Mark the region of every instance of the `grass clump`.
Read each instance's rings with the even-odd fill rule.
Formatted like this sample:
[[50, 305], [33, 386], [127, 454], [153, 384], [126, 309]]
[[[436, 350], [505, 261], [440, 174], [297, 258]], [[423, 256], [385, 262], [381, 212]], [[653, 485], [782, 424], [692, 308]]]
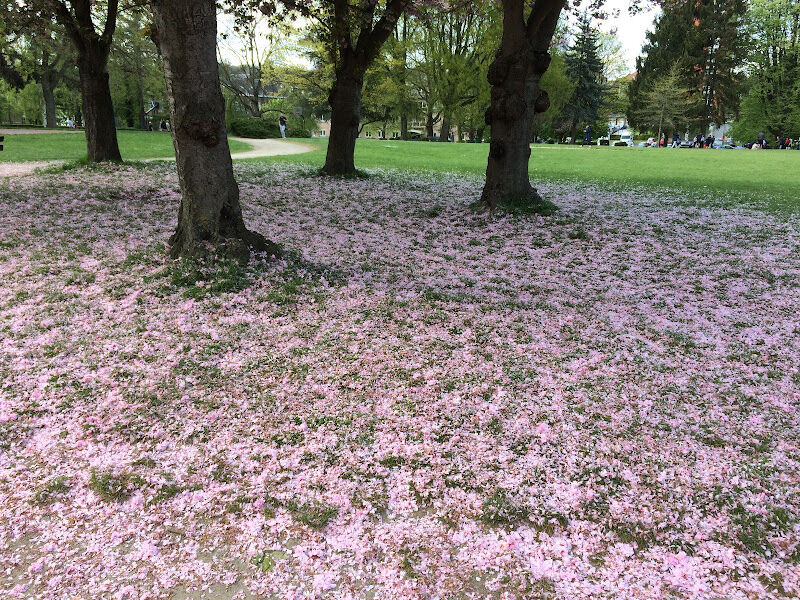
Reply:
[[89, 488], [105, 501], [110, 502], [121, 502], [127, 499], [138, 489], [144, 487], [144, 482], [142, 478], [130, 472], [124, 472], [116, 473], [109, 471], [100, 471], [93, 469], [89, 481]]
[[774, 548], [770, 538], [785, 534], [794, 526], [797, 520], [786, 508], [773, 506], [769, 508], [765, 515], [751, 511], [741, 504], [737, 504], [731, 511], [732, 522], [737, 528], [737, 538], [745, 548], [755, 553], [765, 556], [769, 556], [774, 553]]
[[297, 521], [317, 530], [324, 528], [338, 513], [338, 509], [319, 500], [312, 499], [312, 500], [305, 502], [290, 501], [285, 503], [285, 507]]
[[36, 490], [34, 497], [34, 503], [41, 505], [49, 505], [56, 501], [70, 489], [70, 486], [67, 479], [61, 476], [58, 476], [51, 479]]
[[482, 508], [481, 520], [490, 525], [508, 525], [529, 519], [529, 509], [510, 496], [506, 490], [500, 488], [483, 501]]
[[214, 254], [202, 259], [188, 257], [171, 261], [163, 273], [168, 280], [167, 286], [173, 290], [182, 290], [182, 295], [187, 298], [200, 299], [227, 293], [237, 293], [249, 287], [252, 281], [252, 269], [248, 266], [244, 266], [234, 259], [223, 255]]

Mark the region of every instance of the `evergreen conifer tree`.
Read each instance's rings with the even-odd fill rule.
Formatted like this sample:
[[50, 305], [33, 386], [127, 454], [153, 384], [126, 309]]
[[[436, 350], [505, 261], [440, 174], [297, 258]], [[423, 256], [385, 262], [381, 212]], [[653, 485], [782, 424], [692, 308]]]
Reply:
[[563, 110], [564, 119], [574, 141], [578, 132], [588, 125], [596, 131], [600, 127], [598, 123], [603, 104], [606, 87], [603, 74], [604, 66], [599, 54], [599, 41], [597, 32], [591, 25], [591, 17], [585, 12], [580, 18], [575, 38], [566, 55], [566, 65], [568, 74], [575, 84], [573, 93]]
[[665, 10], [656, 22], [655, 29], [648, 33], [642, 56], [637, 59], [637, 76], [629, 88], [631, 121], [635, 127], [642, 128], [647, 125], [636, 121], [636, 116], [641, 114], [646, 93], [654, 86], [656, 81], [667, 77], [676, 64], [681, 74], [679, 84], [688, 96], [692, 105], [687, 118], [699, 132], [705, 132], [712, 123], [721, 125], [737, 112], [741, 87], [741, 68], [746, 56], [747, 39], [742, 30], [742, 21], [747, 7], [746, 0], [699, 0], [688, 3], [679, 3]]

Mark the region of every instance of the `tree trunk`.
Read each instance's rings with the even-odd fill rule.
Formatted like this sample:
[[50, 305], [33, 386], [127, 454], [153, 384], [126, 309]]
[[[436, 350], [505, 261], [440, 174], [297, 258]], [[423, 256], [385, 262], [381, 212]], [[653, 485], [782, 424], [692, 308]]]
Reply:
[[48, 72], [41, 75], [41, 85], [44, 103], [45, 103], [45, 126], [48, 128], [54, 128], [57, 126], [56, 117], [56, 110], [54, 90], [55, 87], [53, 78], [51, 73]]
[[534, 115], [543, 112], [550, 106], [548, 96], [539, 86], [539, 81], [549, 66], [550, 57], [547, 51], [563, 3], [553, 5], [558, 7], [551, 29], [549, 19], [543, 31], [531, 35], [526, 28], [523, 0], [504, 0], [504, 20], [501, 46], [488, 72], [488, 80], [491, 86], [491, 103], [486, 115], [486, 122], [491, 128], [491, 142], [486, 174], [486, 181], [480, 202], [491, 210], [500, 207], [526, 209], [544, 213], [551, 212], [555, 207], [542, 199], [531, 185], [529, 177], [530, 144]]
[[279, 254], [278, 247], [245, 227], [239, 201], [239, 189], [234, 177], [225, 124], [225, 107], [219, 81], [216, 51], [217, 22], [214, 0], [153, 0], [151, 4], [154, 18], [154, 39], [163, 58], [166, 84], [169, 99], [172, 134], [182, 195], [176, 231], [170, 239], [170, 253], [173, 258], [183, 255], [202, 256], [213, 248], [244, 262], [250, 259], [250, 250]]
[[137, 114], [139, 130], [147, 130], [147, 125], [144, 101], [144, 93], [141, 73], [138, 73], [137, 80]]
[[359, 134], [360, 115], [363, 78], [357, 75], [352, 59], [345, 58], [341, 67], [337, 70], [336, 79], [329, 96], [329, 102], [331, 109], [331, 127], [326, 159], [322, 172], [328, 175], [337, 176], [350, 176], [356, 173], [354, 161], [355, 144]]
[[450, 140], [451, 126], [449, 114], [443, 113], [442, 117], [442, 121], [441, 132], [439, 138], [439, 142], [449, 142]]
[[79, 57], [78, 62], [88, 154], [90, 162], [122, 161], [117, 139], [115, 118], [109, 84], [109, 75], [106, 69], [107, 54], [94, 48], [88, 48], [84, 54]]

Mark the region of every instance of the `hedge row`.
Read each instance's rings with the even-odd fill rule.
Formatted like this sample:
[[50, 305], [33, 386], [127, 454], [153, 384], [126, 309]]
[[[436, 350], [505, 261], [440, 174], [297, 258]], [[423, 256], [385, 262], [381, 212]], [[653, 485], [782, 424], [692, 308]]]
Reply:
[[[229, 129], [230, 133], [236, 136], [247, 138], [277, 138], [281, 137], [278, 123], [263, 118], [243, 117], [233, 117], [229, 123]], [[287, 128], [287, 137], [300, 138], [305, 138], [310, 137], [309, 132], [302, 129], [302, 127], [291, 126]]]

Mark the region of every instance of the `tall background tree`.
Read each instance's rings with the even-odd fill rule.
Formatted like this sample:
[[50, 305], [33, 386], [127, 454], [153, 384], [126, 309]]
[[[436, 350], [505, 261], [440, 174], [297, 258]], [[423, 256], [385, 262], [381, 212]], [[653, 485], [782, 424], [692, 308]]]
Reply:
[[146, 129], [147, 123], [146, 112], [151, 109], [151, 101], [166, 102], [163, 73], [157, 51], [150, 37], [149, 14], [138, 6], [120, 13], [109, 61], [109, 68], [112, 96], [116, 113], [124, 126]]
[[10, 0], [4, 3], [0, 17], [18, 31], [28, 32], [49, 28], [54, 20], [75, 47], [81, 88], [88, 156], [90, 161], [121, 160], [117, 137], [107, 66], [120, 7], [119, 0], [106, 0], [102, 3], [91, 0], [27, 0], [23, 3]]
[[563, 108], [564, 121], [574, 143], [579, 130], [589, 125], [594, 131], [605, 128], [600, 126], [600, 117], [604, 104], [607, 87], [605, 83], [605, 66], [600, 57], [600, 44], [598, 32], [592, 26], [592, 21], [587, 11], [579, 19], [573, 41], [565, 57], [567, 74], [575, 85], [572, 96]]
[[635, 121], [635, 115], [640, 114], [644, 95], [658, 79], [668, 75], [674, 64], [680, 68], [680, 86], [687, 91], [692, 104], [690, 119], [693, 125], [699, 132], [706, 132], [711, 124], [721, 125], [735, 116], [738, 109], [741, 86], [741, 67], [746, 58], [747, 40], [741, 27], [746, 8], [746, 0], [698, 0], [694, 2], [683, 2], [667, 7], [657, 20], [653, 31], [648, 33], [642, 56], [637, 61], [637, 77], [630, 87], [630, 101], [633, 126], [643, 129], [642, 124]]
[[643, 96], [640, 111], [636, 116], [638, 122], [652, 131], [657, 131], [657, 139], [661, 139], [662, 133], [674, 133], [686, 127], [686, 118], [692, 106], [686, 91], [681, 88], [681, 78], [679, 69], [676, 65], [668, 74], [656, 80]]
[[438, 7], [423, 9], [418, 12], [421, 29], [421, 47], [430, 75], [432, 101], [438, 106], [441, 117], [441, 133], [439, 141], [449, 142], [452, 126], [456, 125], [459, 131], [463, 129], [464, 109], [477, 101], [486, 86], [486, 72], [499, 39], [499, 15], [490, 2], [472, 2], [468, 8], [457, 3], [444, 10]]
[[378, 57], [383, 45], [395, 30], [396, 25], [412, 0], [336, 0], [274, 1], [252, 0], [246, 1], [228, 0], [228, 4], [246, 18], [247, 10], [254, 6], [272, 18], [301, 16], [310, 21], [317, 37], [325, 43], [329, 61], [333, 65], [334, 77], [328, 100], [331, 112], [331, 129], [325, 164], [321, 172], [331, 175], [351, 175], [356, 172], [354, 158], [356, 140], [359, 132], [364, 78], [367, 71]]
[[739, 116], [730, 133], [740, 140], [755, 140], [760, 132], [768, 133], [773, 137], [782, 136], [800, 139], [800, 4], [794, 0], [751, 0], [746, 19], [746, 33], [753, 41], [746, 70], [746, 92], [742, 99]]
[[273, 24], [258, 10], [251, 8], [249, 16], [240, 19], [222, 32], [218, 41], [218, 61], [220, 65], [220, 78], [222, 86], [250, 117], [261, 117], [261, 106], [265, 101], [273, 83], [265, 77], [269, 68], [279, 62], [282, 49], [281, 46], [289, 31], [285, 24]]

